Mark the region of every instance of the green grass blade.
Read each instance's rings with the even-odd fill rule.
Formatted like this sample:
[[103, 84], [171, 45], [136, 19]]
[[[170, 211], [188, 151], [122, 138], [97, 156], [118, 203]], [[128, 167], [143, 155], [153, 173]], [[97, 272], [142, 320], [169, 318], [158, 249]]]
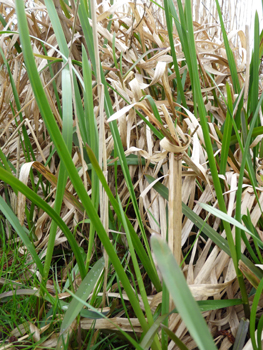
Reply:
[[175, 52], [173, 33], [172, 19], [169, 8], [168, 1], [164, 0], [164, 4], [166, 20], [168, 33], [170, 45], [171, 47], [171, 51], [173, 59], [174, 68], [176, 73], [176, 77], [178, 90], [178, 99], [181, 99], [182, 103], [185, 108], [187, 108], [186, 101], [184, 93], [183, 88], [181, 77], [179, 72], [179, 68], [177, 60], [176, 51]]
[[[84, 301], [86, 301], [89, 296], [92, 292], [103, 270], [105, 263], [103, 257], [97, 261], [85, 277], [81, 283], [75, 295]], [[62, 322], [60, 330], [60, 335], [66, 335], [74, 319], [78, 316], [84, 305], [75, 298], [73, 298], [69, 305]]]
[[[166, 286], [165, 282], [163, 282], [162, 297], [162, 315], [169, 313], [170, 309], [170, 304], [169, 299], [170, 301], [169, 292]], [[166, 332], [162, 329], [161, 338], [162, 336], [161, 342], [162, 340], [162, 350], [166, 350], [168, 347], [168, 337]], [[167, 317], [163, 322], [163, 325], [167, 327], [168, 327], [169, 323], [169, 321]]]
[[[86, 133], [87, 137], [84, 136], [83, 141], [84, 143], [88, 143], [93, 151], [97, 159], [99, 159], [99, 138], [97, 124], [96, 119], [94, 115], [93, 105], [92, 82], [92, 72], [91, 68], [90, 63], [88, 59], [86, 51], [83, 45], [82, 49], [83, 67], [83, 77], [85, 89], [84, 100], [84, 106], [83, 121], [80, 123], [85, 126], [81, 131], [82, 135]], [[91, 171], [91, 179], [92, 193], [91, 198], [94, 208], [98, 211], [99, 199], [99, 180], [93, 168]], [[93, 224], [90, 225], [89, 239], [89, 243], [86, 262], [86, 271], [90, 263], [94, 241], [95, 229]]]
[[[17, 110], [20, 111], [21, 109], [20, 101], [18, 92], [16, 88], [16, 85], [13, 78], [10, 67], [3, 52], [1, 46], [0, 48], [0, 53], [4, 62], [5, 65], [8, 71], [9, 76], [13, 94]], [[31, 160], [30, 157], [31, 154], [32, 159], [35, 160], [35, 157], [29, 137], [26, 129], [24, 124], [22, 127], [22, 131], [24, 139], [24, 141], [21, 140], [23, 149], [26, 151], [25, 156], [25, 157], [29, 162]], [[22, 123], [23, 122], [23, 118], [22, 113], [19, 113], [20, 122]]]
[[[72, 151], [72, 133], [73, 123], [72, 114], [72, 100], [71, 79], [70, 75], [69, 66], [66, 66], [62, 72], [62, 108], [63, 112], [62, 127], [62, 135], [70, 154]], [[67, 180], [67, 171], [63, 162], [60, 165], [55, 198], [54, 209], [59, 216], [62, 204]], [[48, 277], [49, 272], [52, 259], [57, 228], [57, 224], [52, 220], [50, 231], [48, 243], [47, 248], [47, 252], [44, 267], [44, 271], [43, 280], [45, 281]]]
[[[112, 136], [113, 134], [114, 142], [118, 154], [124, 177], [128, 188], [133, 205], [134, 209], [139, 225], [147, 254], [151, 264], [154, 266], [154, 263], [152, 257], [151, 252], [146, 234], [140, 213], [132, 181], [130, 175], [129, 169], [126, 161], [126, 157], [123, 148], [118, 129], [116, 121], [113, 121], [110, 125]], [[107, 101], [107, 106], [109, 109], [107, 115], [109, 116], [113, 114], [112, 106], [110, 100], [109, 95], [107, 91], [105, 91], [105, 98]]]
[[[62, 117], [62, 111], [61, 106], [60, 99], [57, 87], [56, 82], [54, 79], [52, 82], [52, 85], [54, 92], [57, 104], [58, 111], [61, 117]], [[54, 62], [55, 61], [52, 61], [48, 63], [46, 67], [43, 68], [43, 71], [47, 67], [49, 68], [49, 72], [50, 72], [51, 79], [53, 79], [55, 74], [54, 73], [52, 65]], [[49, 60], [50, 58], [47, 53], [47, 50], [44, 44], [41, 41], [41, 45], [45, 55], [46, 59]], [[61, 58], [60, 61], [63, 61]]]
[[[62, 0], [60, 0], [61, 9], [62, 9], [65, 14], [65, 15], [69, 20], [71, 17], [71, 16], [66, 6], [64, 1]], [[68, 3], [67, 1], [67, 5], [69, 5]]]
[[230, 47], [225, 28], [220, 7], [218, 0], [216, 0], [217, 11], [219, 16], [220, 24], [223, 36], [225, 48], [226, 50], [228, 61], [232, 79], [234, 91], [238, 94], [240, 91], [240, 85], [238, 77], [236, 65], [234, 57], [233, 52]]
[[[129, 342], [133, 345], [135, 349], [140, 350], [145, 350], [126, 332], [124, 331], [109, 318], [107, 318], [104, 314], [100, 312], [91, 305], [80, 298], [69, 290], [67, 290], [68, 293], [72, 295], [72, 297], [76, 299], [77, 301], [81, 303], [85, 306], [91, 310], [95, 313], [97, 313], [100, 317], [97, 318], [103, 318], [105, 319], [118, 329], [121, 334], [126, 338], [127, 338]], [[57, 349], [60, 350], [60, 349], [61, 348]]]
[[83, 78], [85, 90], [84, 98], [85, 118], [82, 123], [86, 126], [83, 131], [88, 134], [88, 140], [83, 136], [83, 141], [88, 143], [92, 149], [98, 160], [98, 153], [99, 155], [98, 147], [99, 141], [98, 130], [93, 108], [92, 82], [92, 72], [85, 48], [82, 46], [83, 70]]
[[[257, 107], [253, 116], [252, 120], [250, 124], [250, 127], [245, 146], [243, 153], [242, 162], [241, 162], [239, 178], [238, 184], [238, 188], [236, 196], [236, 219], [241, 222], [241, 207], [242, 189], [244, 173], [245, 167], [247, 160], [250, 156], [250, 142], [253, 130], [257, 120], [258, 116], [259, 110], [263, 101], [263, 94], [261, 94], [261, 96], [258, 102]], [[238, 228], [237, 227], [236, 232], [237, 257], [240, 258], [240, 253], [241, 253], [240, 249], [241, 243], [241, 234]], [[261, 209], [256, 189], [256, 181], [254, 177], [250, 176], [251, 181], [260, 209]], [[249, 170], [253, 171], [250, 165]], [[252, 164], [250, 163], [248, 162], [248, 164]]]
[[242, 304], [242, 300], [240, 299], [221, 299], [217, 300], [211, 300], [197, 301], [199, 308], [201, 312], [221, 309], [233, 306]]
[[189, 41], [188, 35], [189, 35], [185, 16], [183, 10], [182, 1], [180, 0], [177, 1], [178, 8], [179, 12], [180, 22], [179, 21], [178, 15], [177, 15], [174, 3], [172, 0], [167, 0], [172, 17], [173, 17], [180, 40], [187, 63], [189, 74], [192, 80], [193, 75], [192, 74], [192, 69], [191, 54], [189, 45]]
[[[258, 264], [263, 263], [263, 259], [257, 243], [256, 240], [253, 239], [255, 247], [256, 248], [252, 247], [251, 246], [248, 240], [244, 234], [242, 237], [242, 238], [245, 243], [248, 250], [252, 258], [256, 264]], [[260, 238], [257, 231], [255, 227], [252, 223], [250, 214], [248, 210], [247, 211], [247, 215], [243, 215], [242, 218], [242, 220], [245, 226], [259, 238]], [[258, 257], [257, 257], [255, 253], [257, 253]]]
[[[23, 194], [30, 200], [49, 215], [57, 224], [59, 226], [66, 237], [72, 249], [78, 263], [80, 272], [82, 278], [84, 278], [86, 274], [85, 272], [85, 268], [83, 260], [79, 250], [78, 244], [70, 231], [67, 226], [57, 213], [42, 199], [33, 191], [31, 189], [5, 170], [0, 168], [0, 179], [9, 184], [13, 188]], [[43, 268], [42, 266], [41, 270], [42, 272]]]
[[200, 350], [216, 349], [215, 345], [207, 325], [203, 317], [200, 312], [198, 305], [194, 299], [185, 280], [184, 276], [166, 242], [156, 235], [151, 237], [151, 244], [158, 266], [169, 291], [172, 298], [185, 324]]
[[167, 327], [162, 325], [162, 329], [178, 347], [182, 350], [189, 350], [188, 347], [187, 348], [180, 339], [176, 336], [174, 332], [173, 332]]
[[[123, 173], [130, 195], [142, 235], [144, 242], [145, 247], [151, 264], [154, 266], [154, 263], [151, 254], [151, 252], [140, 213], [130, 174], [122, 144], [119, 132], [116, 121], [113, 121], [110, 125], [111, 132], [114, 140], [115, 150], [118, 154]], [[92, 29], [89, 24], [87, 20], [86, 16], [88, 16], [87, 9], [81, 4], [84, 2], [80, 1], [79, 11], [78, 11], [82, 27], [87, 44], [89, 56], [91, 60], [94, 72], [96, 72], [95, 56], [94, 52], [94, 48], [92, 34]], [[107, 85], [103, 72], [102, 68], [100, 66], [101, 72], [101, 79], [104, 86], [105, 87], [104, 92], [105, 93], [104, 106], [107, 117], [108, 119], [113, 113], [112, 102], [108, 92]]]
[[0, 158], [5, 169], [6, 170], [10, 173], [12, 173], [10, 166], [6, 157], [1, 148], [0, 150]]
[[209, 212], [222, 220], [226, 221], [231, 224], [246, 232], [253, 237], [262, 249], [263, 249], [263, 242], [253, 233], [247, 228], [238, 221], [227, 214], [207, 204], [198, 202], [200, 203], [197, 203], [205, 210]]
[[262, 343], [261, 341], [262, 337], [263, 321], [263, 317], [261, 314], [261, 316], [258, 323], [257, 328], [257, 342], [259, 350], [263, 349], [262, 348]]
[[[230, 140], [232, 129], [232, 119], [229, 113], [227, 111], [226, 120], [224, 124], [224, 128], [222, 146], [221, 152], [220, 167], [220, 174], [226, 175], [225, 174], [227, 163], [228, 154], [230, 145]], [[232, 98], [229, 84], [227, 82], [226, 86], [228, 101], [228, 106], [230, 109], [232, 114], [233, 112]]]
[[[230, 248], [229, 247], [228, 242], [211, 227], [205, 222], [200, 218], [200, 216], [195, 213], [182, 202], [182, 211], [184, 215], [188, 218], [205, 234], [221, 249], [227, 254], [231, 256]], [[258, 278], [260, 281], [263, 277], [263, 272], [258, 268], [245, 256], [241, 253], [241, 259]], [[153, 188], [167, 200], [168, 200], [169, 196], [169, 192], [166, 186], [160, 183], [156, 183]], [[149, 175], [145, 175], [145, 176], [149, 183], [152, 183], [155, 179]]]
[[[145, 123], [150, 129], [156, 137], [157, 137], [161, 140], [163, 137], [162, 133], [158, 131], [158, 129], [150, 122], [145, 118], [143, 114], [138, 111], [140, 110], [135, 109], [138, 115]], [[161, 122], [162, 125], [162, 123], [158, 110], [155, 103], [153, 99], [150, 95], [145, 95], [147, 96], [143, 97], [148, 99], [153, 111], [155, 118]], [[120, 96], [123, 101], [129, 105], [130, 103], [116, 90], [109, 84], [106, 85], [111, 89]]]
[[94, 72], [96, 72], [96, 66], [94, 48], [93, 38], [92, 29], [89, 22], [90, 15], [88, 12], [88, 3], [84, 1], [80, 1], [79, 5], [78, 14], [82, 28], [86, 43], [89, 55], [92, 65]]
[[[161, 291], [162, 288], [160, 282], [156, 269], [152, 267], [150, 263], [147, 255], [140, 241], [136, 232], [135, 232], [131, 223], [126, 216], [127, 225], [130, 232], [135, 250], [139, 257], [141, 261], [157, 291]], [[110, 201], [113, 207], [114, 211], [120, 220], [122, 219], [118, 203], [114, 197], [110, 189], [99, 165], [90, 147], [86, 145], [86, 149], [91, 162], [102, 185], [105, 190]]]
[[[259, 91], [259, 68], [260, 64], [259, 53], [259, 45], [260, 47], [259, 38], [259, 19], [257, 11], [256, 12], [255, 16], [254, 31], [254, 47], [250, 68], [250, 82], [249, 91], [248, 110], [250, 113], [254, 113], [256, 109], [258, 101]], [[258, 126], [260, 125], [255, 125]]]
[[242, 350], [244, 346], [248, 330], [249, 326], [249, 320], [244, 319], [242, 318], [239, 325], [237, 333], [236, 338], [234, 345], [233, 350]]
[[[14, 45], [14, 46], [17, 51], [17, 53], [21, 53], [22, 51], [20, 46], [17, 40]], [[0, 15], [0, 21], [5, 29], [5, 26], [6, 28], [7, 23], [3, 17], [1, 13]], [[8, 26], [7, 31], [11, 31], [11, 30]], [[13, 37], [14, 36], [10, 36], [11, 41]]]
[[153, 323], [153, 318], [148, 300], [147, 295], [143, 281], [138, 261], [136, 255], [135, 251], [131, 237], [131, 233], [128, 227], [127, 221], [119, 198], [118, 198], [120, 214], [121, 214], [122, 221], [126, 235], [129, 247], [129, 251], [131, 255], [132, 260], [135, 273], [140, 293], [143, 301], [148, 322], [151, 326]]
[[[191, 0], [186, 0], [185, 5], [185, 9], [187, 25], [189, 43], [189, 47], [192, 64], [192, 71], [193, 75], [192, 80], [193, 90], [195, 98], [194, 99], [198, 106], [198, 110], [203, 133], [205, 142], [205, 145], [214, 186], [216, 193], [220, 210], [226, 213], [226, 207], [225, 202], [222, 191], [220, 180], [218, 176], [218, 172], [216, 164], [212, 145], [207, 121], [206, 116], [207, 115], [203, 100], [199, 78], [196, 56], [195, 43], [191, 10]], [[233, 261], [236, 272], [238, 273], [238, 264], [236, 251], [234, 242], [230, 226], [228, 222], [225, 221], [223, 222]]]
[[[129, 250], [131, 255], [134, 268], [138, 285], [139, 289], [145, 309], [145, 311], [148, 323], [151, 327], [153, 326], [154, 322], [151, 310], [147, 296], [140, 269], [131, 237], [131, 234], [129, 230], [127, 222], [125, 219], [125, 215], [123, 211], [120, 199], [118, 199], [122, 220], [126, 234], [127, 242], [128, 240]], [[155, 344], [155, 348], [160, 349], [160, 345], [157, 337], [154, 332], [152, 335], [151, 342]]]
[[[72, 132], [73, 124], [72, 101], [72, 89], [71, 84], [70, 69], [69, 65], [66, 65], [62, 72], [62, 136], [65, 142], [67, 148], [70, 154], [72, 150]], [[45, 0], [45, 2], [60, 50], [63, 55], [63, 61], [65, 62], [69, 52], [66, 39], [53, 1], [49, 0]], [[63, 200], [64, 192], [67, 180], [67, 171], [64, 163], [60, 164], [57, 186], [54, 209], [59, 215]], [[54, 248], [57, 226], [54, 220], [51, 225], [50, 233], [50, 237], [48, 242], [47, 251], [44, 268], [44, 280], [47, 278], [49, 271]]]
[[259, 303], [261, 295], [263, 288], [263, 279], [262, 279], [259, 284], [255, 295], [254, 298], [251, 309], [250, 322], [250, 332], [251, 342], [254, 350], [261, 350], [261, 344], [257, 344], [255, 334], [256, 326], [257, 310]]
[[161, 324], [168, 316], [168, 314], [160, 316], [154, 321], [154, 322], [151, 327], [145, 335], [143, 339], [140, 344], [142, 348], [146, 350], [150, 348], [152, 344], [154, 337], [156, 334]]
[[[15, 231], [19, 236], [24, 244], [31, 255], [38, 268], [40, 273], [42, 274], [43, 272], [43, 267], [40, 259], [36, 252], [34, 245], [33, 245], [25, 231], [23, 227], [21, 226], [17, 217], [1, 196], [0, 197], [0, 205], [1, 211], [5, 216], [9, 222], [13, 227]], [[0, 168], [0, 172], [2, 171]], [[9, 177], [11, 176], [9, 173]]]
[[45, 4], [48, 11], [49, 16], [55, 33], [57, 42], [60, 48], [60, 49], [66, 57], [68, 56], [69, 52], [66, 39], [63, 31], [62, 28], [58, 14], [53, 1], [51, 0], [45, 0]]
[[49, 133], [54, 144], [61, 159], [65, 165], [73, 185], [90, 219], [94, 226], [101, 241], [104, 246], [115, 269], [118, 274], [120, 279], [139, 320], [144, 330], [148, 330], [148, 325], [140, 308], [139, 303], [130, 285], [129, 281], [103, 226], [93, 206], [90, 198], [87, 193], [80, 177], [75, 167], [70, 154], [60, 133], [46, 97], [40, 80], [38, 75], [31, 46], [23, 2], [16, 0], [16, 6], [19, 29], [20, 29], [20, 37], [23, 49], [23, 53], [27, 68], [28, 75], [42, 116], [44, 120]]

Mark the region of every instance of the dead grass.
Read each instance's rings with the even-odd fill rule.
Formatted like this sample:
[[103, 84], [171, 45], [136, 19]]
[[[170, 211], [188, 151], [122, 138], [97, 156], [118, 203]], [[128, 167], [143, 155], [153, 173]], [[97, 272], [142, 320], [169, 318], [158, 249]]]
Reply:
[[[182, 201], [204, 219], [206, 215], [197, 202], [217, 204], [209, 169], [202, 131], [198, 120], [194, 115], [194, 107], [191, 84], [180, 42], [174, 31], [174, 41], [181, 74], [185, 77], [184, 92], [188, 110], [177, 109], [177, 90], [174, 83], [175, 74], [171, 56], [168, 34], [161, 21], [148, 3], [142, 4], [126, 3], [125, 10], [117, 4], [105, 11], [97, 12], [97, 24], [99, 55], [108, 84], [114, 112], [122, 111], [128, 105], [135, 106], [158, 130], [160, 126], [147, 99], [141, 100], [144, 94], [152, 96], [156, 104], [166, 132], [177, 121], [174, 131], [183, 141], [185, 132], [192, 136], [190, 147], [182, 152]], [[20, 111], [16, 106], [9, 75], [1, 56], [0, 61], [2, 68], [0, 72], [0, 114], [1, 150], [19, 175], [20, 180], [32, 187], [32, 173], [34, 183], [41, 182], [37, 193], [52, 206], [54, 202], [59, 161], [56, 153], [51, 155], [52, 143], [37, 107], [23, 62], [23, 55], [17, 51], [14, 44], [20, 40], [17, 34], [1, 34], [0, 45], [8, 62], [19, 99]], [[127, 109], [118, 120], [118, 128], [126, 155], [137, 154], [137, 164], [128, 166], [138, 200], [141, 217], [149, 235], [156, 232], [166, 238], [167, 226], [164, 199], [152, 188], [144, 177], [145, 172], [155, 178], [164, 176], [162, 182], [168, 186], [168, 175], [172, 173], [167, 153], [159, 141], [132, 108]], [[232, 260], [209, 239], [200, 234], [183, 266], [183, 270], [189, 286], [196, 300], [241, 298]], [[225, 122], [227, 110], [220, 94], [207, 74], [211, 72], [222, 94], [226, 96], [225, 85], [229, 80], [230, 70], [223, 42], [215, 42], [208, 31], [219, 26], [194, 22], [195, 37], [198, 63], [204, 79], [200, 80], [211, 138], [220, 151], [222, 143], [217, 130]], [[52, 65], [55, 77], [51, 78], [47, 64], [60, 57], [54, 32], [44, 4], [40, 1], [34, 1], [34, 7], [27, 8], [27, 18], [37, 66], [54, 116], [61, 128], [61, 115], [52, 84], [56, 84], [59, 101], [61, 100], [61, 61]], [[214, 338], [220, 344], [219, 349], [231, 349], [231, 338], [219, 331], [226, 330], [235, 337], [241, 319], [244, 313], [241, 305], [223, 310], [208, 311], [203, 314]], [[60, 216], [85, 250], [89, 225], [85, 223], [79, 224], [85, 217], [82, 206], [76, 199], [72, 183], [68, 181]], [[113, 192], [117, 190], [121, 202], [136, 230], [138, 225], [129, 202], [129, 192], [120, 168], [118, 167], [117, 189], [113, 173], [114, 145], [108, 122], [104, 119], [103, 137], [105, 144], [105, 156], [108, 162], [108, 182]], [[75, 16], [75, 5], [66, 8], [70, 15], [68, 19], [60, 7], [59, 0], [54, 0], [71, 53], [72, 62], [82, 62], [81, 45], [85, 43], [79, 20]], [[224, 180], [224, 196], [228, 214], [234, 216], [237, 185], [241, 160], [237, 149], [235, 154], [230, 153]], [[35, 207], [30, 215], [35, 237], [34, 246], [45, 255], [51, 222], [47, 214]], [[262, 214], [248, 177], [244, 177], [241, 212], [246, 215], [249, 211], [252, 223], [262, 239], [262, 230], [257, 226]], [[9, 195], [11, 208], [17, 215], [21, 224], [29, 224], [24, 204], [31, 205], [23, 195], [16, 196], [12, 189], [1, 183], [1, 196]], [[235, 57], [241, 86], [246, 86], [247, 44], [245, 33], [238, 31], [242, 50], [231, 47]], [[179, 315], [171, 314], [169, 328], [192, 350], [196, 347]], [[193, 222], [184, 216], [182, 222], [182, 255], [189, 251], [197, 232]], [[17, 30], [15, 12], [12, 2], [1, 1], [0, 13], [7, 23], [6, 29]], [[83, 157], [74, 138], [72, 158], [89, 192], [91, 178], [84, 176]], [[21, 142], [22, 127], [26, 129], [34, 154], [27, 157]], [[98, 86], [95, 81], [92, 89], [95, 115], [100, 116], [100, 98]], [[67, 240], [59, 228], [54, 242], [57, 248], [68, 249]], [[148, 298], [153, 311], [161, 302], [161, 293], [154, 295], [150, 287]], [[130, 323], [117, 315], [113, 321], [126, 331], [130, 330]], [[208, 224], [220, 233], [220, 220], [209, 217]], [[95, 324], [97, 329], [112, 329], [106, 320], [101, 320]], [[83, 330], [94, 326], [91, 321], [84, 319], [79, 323]], [[121, 297], [114, 288], [106, 296], [117, 300]], [[136, 319], [131, 322], [136, 334], [142, 331]], [[52, 343], [51, 338], [43, 343], [44, 347], [55, 346], [56, 340]], [[262, 187], [258, 187], [259, 203], [263, 206]], [[69, 267], [64, 265], [60, 279], [60, 284]], [[75, 64], [76, 71], [82, 76], [82, 67]], [[100, 242], [96, 237], [95, 245], [101, 252]], [[172, 341], [168, 349], [177, 349]], [[215, 106], [214, 99], [216, 94], [219, 103]], [[45, 53], [41, 42], [35, 38], [41, 39], [47, 52]], [[71, 30], [74, 24], [75, 31], [73, 39]], [[261, 299], [259, 306], [260, 313], [263, 306]], [[111, 31], [106, 30], [111, 20]], [[25, 336], [21, 333], [16, 335], [20, 339]], [[78, 118], [74, 114], [74, 127]], [[240, 250], [245, 253], [245, 243]], [[111, 43], [115, 40], [114, 51]], [[65, 298], [66, 292], [59, 296]], [[44, 329], [35, 329], [41, 333]], [[231, 92], [234, 100], [233, 88]]]

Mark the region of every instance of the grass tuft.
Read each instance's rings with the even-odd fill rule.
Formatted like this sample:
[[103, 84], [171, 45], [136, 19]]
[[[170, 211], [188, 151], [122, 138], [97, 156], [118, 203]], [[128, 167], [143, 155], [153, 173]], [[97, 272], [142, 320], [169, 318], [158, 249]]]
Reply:
[[[164, 0], [164, 8], [154, 1], [127, 3], [124, 7], [118, 2], [89, 7], [88, 1], [51, 0], [26, 2], [17, 1], [0, 3], [0, 62], [1, 66], [0, 103], [0, 192], [0, 327], [1, 349], [13, 346], [31, 349], [150, 349], [156, 350], [229, 348], [242, 349], [246, 346], [260, 349], [263, 324], [261, 300], [263, 272], [260, 268], [262, 264], [263, 201], [262, 188], [263, 121], [262, 114], [262, 34], [259, 29], [260, 15], [256, 12], [252, 55], [243, 56], [250, 46], [248, 33], [238, 32], [239, 41], [230, 37], [219, 0], [213, 6], [218, 19], [208, 25], [203, 17], [193, 22], [193, 2]], [[249, 323], [250, 333], [246, 338]]]

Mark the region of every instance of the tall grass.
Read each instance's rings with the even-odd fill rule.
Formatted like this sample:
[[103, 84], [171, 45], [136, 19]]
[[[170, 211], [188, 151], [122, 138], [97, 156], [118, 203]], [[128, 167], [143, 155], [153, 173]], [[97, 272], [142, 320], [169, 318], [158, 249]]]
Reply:
[[[117, 3], [106, 12], [98, 13], [83, 0], [73, 2], [44, 0], [45, 10], [28, 12], [23, 1], [16, 0], [14, 9], [18, 22], [13, 21], [13, 31], [6, 27], [1, 33], [3, 46], [0, 51], [5, 75], [11, 87], [4, 85], [1, 100], [3, 115], [13, 119], [2, 127], [4, 144], [0, 154], [0, 178], [3, 183], [0, 205], [3, 216], [1, 224], [2, 258], [7, 254], [6, 240], [21, 242], [20, 252], [26, 252], [33, 282], [30, 288], [39, 301], [34, 307], [36, 317], [28, 315], [29, 331], [13, 322], [13, 334], [35, 333], [40, 335], [32, 340], [43, 347], [66, 348], [70, 346], [82, 348], [133, 347], [139, 349], [171, 349], [177, 346], [181, 349], [217, 349], [213, 339], [218, 335], [216, 310], [232, 307], [236, 322], [221, 324], [235, 333], [242, 317], [251, 318], [250, 335], [253, 346], [258, 348], [263, 322], [256, 323], [263, 274], [255, 264], [261, 262], [262, 205], [260, 163], [262, 148], [262, 94], [259, 80], [260, 52], [259, 17], [255, 16], [255, 43], [246, 82], [240, 68], [239, 58], [227, 36], [219, 4], [216, 0], [223, 40], [220, 48], [209, 39], [209, 31], [193, 22], [191, 0], [177, 1], [177, 6], [170, 0], [164, 0], [164, 8], [158, 7], [165, 17], [167, 26], [164, 30], [157, 29], [151, 8], [141, 4], [129, 4], [131, 11], [121, 17]], [[182, 267], [178, 265], [167, 245], [169, 218], [167, 175], [172, 172], [167, 163], [167, 154], [159, 144], [165, 138], [171, 142], [186, 139], [185, 132], [190, 141], [187, 151], [182, 151]], [[19, 298], [15, 291], [2, 291], [1, 298]], [[243, 347], [245, 339], [238, 334], [235, 346]], [[248, 287], [243, 276], [247, 278], [257, 292]], [[244, 83], [248, 85], [248, 95], [244, 96]], [[8, 11], [1, 17], [8, 22]], [[29, 177], [26, 172], [21, 164], [27, 164]], [[14, 47], [7, 46], [9, 36]], [[89, 328], [87, 337], [82, 330]], [[12, 225], [12, 239], [8, 229]], [[56, 336], [49, 339], [54, 329]]]

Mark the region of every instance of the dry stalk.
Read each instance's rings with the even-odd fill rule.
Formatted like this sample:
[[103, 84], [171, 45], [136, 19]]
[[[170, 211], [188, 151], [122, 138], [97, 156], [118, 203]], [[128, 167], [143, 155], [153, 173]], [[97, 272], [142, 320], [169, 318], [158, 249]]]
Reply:
[[[179, 266], [181, 262], [182, 227], [182, 157], [184, 152], [187, 148], [189, 144], [188, 141], [183, 147], [180, 140], [177, 135], [176, 130], [165, 106], [162, 104], [162, 110], [173, 140], [173, 144], [166, 138], [163, 139], [160, 144], [169, 154], [169, 212], [168, 216], [169, 220], [168, 227], [168, 244]], [[170, 297], [170, 309], [171, 311], [174, 307], [172, 299]]]
[[176, 154], [170, 151], [169, 158], [170, 173], [169, 176], [169, 218], [168, 235], [168, 239], [169, 245], [175, 257], [178, 264], [180, 265], [181, 259], [181, 243], [182, 221], [182, 205], [181, 201], [182, 187], [182, 161], [181, 154]]

